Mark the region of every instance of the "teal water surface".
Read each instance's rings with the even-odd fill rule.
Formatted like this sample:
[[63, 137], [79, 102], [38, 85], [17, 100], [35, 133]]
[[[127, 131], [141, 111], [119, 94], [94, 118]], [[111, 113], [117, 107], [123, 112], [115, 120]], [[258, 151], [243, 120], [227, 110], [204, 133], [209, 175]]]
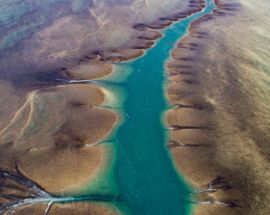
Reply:
[[137, 215], [179, 215], [188, 214], [190, 207], [187, 200], [190, 193], [190, 188], [181, 178], [174, 167], [166, 146], [168, 138], [168, 133], [163, 123], [162, 115], [169, 107], [164, 94], [164, 84], [166, 80], [165, 63], [170, 56], [170, 52], [178, 40], [182, 38], [186, 33], [191, 22], [212, 11], [215, 7], [213, 0], [208, 0], [204, 10], [176, 23], [164, 30], [164, 37], [159, 40], [153, 48], [147, 51], [145, 55], [133, 61], [126, 63], [133, 71], [124, 83], [124, 87], [126, 91], [127, 97], [122, 110], [125, 118], [123, 124], [116, 130], [116, 144], [117, 158], [115, 166], [115, 179], [122, 200], [128, 209], [130, 214]]

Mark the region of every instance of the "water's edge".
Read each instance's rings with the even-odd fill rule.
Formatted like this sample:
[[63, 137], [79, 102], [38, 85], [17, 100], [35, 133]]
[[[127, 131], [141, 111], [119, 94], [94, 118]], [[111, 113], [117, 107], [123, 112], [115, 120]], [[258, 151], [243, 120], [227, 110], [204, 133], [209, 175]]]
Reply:
[[116, 137], [115, 146], [117, 153], [117, 159], [115, 165], [115, 179], [119, 193], [123, 202], [129, 209], [130, 214], [154, 215], [175, 214], [191, 214], [191, 206], [188, 200], [192, 189], [189, 185], [177, 171], [173, 163], [166, 145], [168, 141], [168, 131], [164, 125], [163, 113], [170, 108], [167, 100], [165, 87], [166, 83], [166, 79], [165, 64], [170, 57], [170, 53], [174, 48], [176, 43], [185, 36], [188, 32], [189, 27], [192, 22], [213, 11], [215, 4], [213, 0], [206, 0], [206, 7], [201, 11], [192, 15], [187, 18], [175, 23], [163, 31], [164, 35], [161, 39], [157, 41], [154, 47], [146, 52], [144, 56], [127, 63], [121, 64], [132, 68], [132, 72], [123, 83], [123, 87], [127, 95], [122, 109], [124, 120], [123, 124], [117, 129], [115, 136]]
[[167, 81], [165, 64], [170, 58], [170, 53], [174, 48], [176, 43], [184, 37], [188, 32], [189, 27], [192, 22], [207, 14], [211, 13], [215, 7], [214, 0], [206, 0], [206, 6], [203, 10], [173, 24], [169, 27], [163, 30], [163, 37], [157, 41], [154, 47], [149, 50], [142, 56], [134, 60], [116, 65], [116, 71], [117, 75], [105, 79], [103, 86], [111, 95], [110, 101], [103, 105], [109, 107], [117, 112], [120, 120], [119, 124], [114, 128], [108, 140], [102, 144], [107, 144], [108, 150], [111, 154], [112, 159], [106, 170], [102, 170], [98, 177], [81, 192], [78, 195], [55, 198], [53, 202], [58, 203], [62, 203], [86, 201], [94, 201], [111, 203], [112, 207], [116, 206], [123, 214], [142, 215], [182, 215], [191, 214], [192, 210], [192, 206], [188, 200], [191, 192], [192, 188], [177, 171], [166, 144], [168, 140], [169, 133], [165, 125], [164, 118], [164, 114], [170, 107], [166, 97], [166, 91], [165, 87]]

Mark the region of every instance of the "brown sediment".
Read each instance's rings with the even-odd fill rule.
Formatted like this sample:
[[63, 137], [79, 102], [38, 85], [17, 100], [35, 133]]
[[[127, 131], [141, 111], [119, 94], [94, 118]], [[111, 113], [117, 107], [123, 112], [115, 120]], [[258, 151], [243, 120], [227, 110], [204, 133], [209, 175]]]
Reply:
[[[162, 36], [162, 35], [158, 30], [166, 27], [172, 24], [173, 22], [186, 17], [193, 13], [200, 11], [204, 8], [204, 0], [194, 0], [190, 1], [189, 9], [187, 9], [183, 12], [181, 11], [172, 15], [166, 17], [162, 17], [155, 21], [150, 23], [138, 23], [133, 25], [133, 29], [137, 30], [138, 36], [135, 38], [130, 38], [132, 39], [122, 46], [116, 49], [108, 49], [104, 48], [100, 50], [96, 50], [82, 56], [79, 61], [81, 63], [86, 64], [98, 61], [99, 62], [112, 63], [126, 61], [136, 58], [144, 54], [143, 50], [151, 48], [154, 44], [156, 40]], [[67, 72], [67, 73], [74, 77], [74, 72]], [[75, 65], [74, 70], [77, 71], [76, 67]], [[80, 67], [77, 69], [80, 70]]]
[[[2, 125], [1, 130], [0, 148], [1, 152], [0, 182], [1, 186], [0, 204], [0, 212], [5, 211], [5, 203], [10, 204], [21, 199], [25, 199], [29, 198], [29, 192], [33, 194], [36, 190], [32, 188], [32, 182], [43, 188], [45, 193], [56, 195], [73, 192], [90, 183], [110, 161], [111, 157], [111, 148], [101, 143], [111, 131], [117, 122], [117, 117], [115, 113], [106, 109], [99, 107], [104, 101], [104, 93], [98, 86], [86, 84], [66, 85], [44, 88], [37, 90], [28, 93], [24, 90], [18, 95], [13, 92], [13, 86], [3, 83], [0, 85], [9, 90], [4, 92], [12, 92], [10, 99], [14, 105], [9, 109], [1, 109], [6, 113], [7, 123]], [[110, 209], [103, 206], [92, 203], [77, 203], [76, 205], [82, 205], [80, 209], [75, 209], [75, 203], [62, 206], [52, 206], [50, 209], [50, 214], [58, 214], [62, 207], [66, 214], [73, 214], [75, 210], [77, 214], [86, 214], [89, 210], [93, 214], [117, 214]], [[48, 201], [43, 203], [47, 206], [31, 204], [24, 206], [11, 209], [15, 214], [22, 214], [37, 213], [41, 211], [45, 212], [49, 205]], [[18, 176], [18, 180], [13, 177], [9, 179], [5, 174], [14, 174]], [[3, 98], [9, 102], [8, 96]], [[27, 180], [33, 181], [29, 184]], [[10, 170], [10, 173], [3, 173]], [[19, 98], [24, 95], [24, 99]], [[15, 89], [15, 92], [20, 92]]]
[[[66, 205], [64, 207], [67, 213], [71, 212], [73, 215], [74, 205], [81, 205], [82, 210], [83, 205], [87, 203], [90, 208], [94, 211], [95, 210], [101, 212], [108, 208], [101, 207], [100, 203], [94, 203], [93, 201], [104, 200], [105, 202], [115, 200], [119, 197], [110, 194], [104, 195], [96, 195], [86, 196], [82, 199], [77, 199], [78, 201], [74, 200], [75, 197], [65, 197], [62, 195], [57, 196], [48, 191], [41, 186], [37, 183], [26, 176], [22, 171], [19, 166], [15, 162], [14, 170], [9, 170], [1, 168], [0, 169], [1, 194], [0, 197], [1, 202], [0, 207], [0, 213], [3, 214], [14, 213], [18, 212], [21, 214], [29, 213], [33, 210], [37, 212], [42, 210], [44, 215], [51, 214], [55, 209], [63, 207], [55, 206], [55, 204], [60, 203], [66, 202]], [[88, 201], [89, 201], [92, 200], [91, 205]], [[84, 213], [88, 211], [83, 210]], [[78, 203], [76, 202], [81, 201]]]
[[145, 40], [155, 40], [160, 38], [161, 36], [162, 38], [162, 33], [161, 33], [158, 31], [153, 30], [149, 30], [144, 32], [143, 31], [142, 35], [140, 35], [136, 38], [140, 39]]
[[20, 113], [16, 115], [13, 114], [13, 121], [6, 130], [2, 131], [1, 138], [2, 158], [4, 162], [1, 162], [2, 166], [12, 166], [14, 159], [27, 176], [38, 183], [50, 192], [59, 193], [74, 189], [87, 184], [90, 180], [105, 164], [110, 156], [110, 152], [109, 148], [97, 143], [105, 139], [117, 121], [116, 115], [111, 111], [98, 107], [104, 101], [104, 94], [98, 87], [89, 85], [80, 84], [78, 85], [69, 85], [49, 88], [41, 90], [32, 95], [31, 99], [26, 99], [24, 108], [20, 109]]
[[[268, 172], [270, 168], [268, 147], [269, 137], [266, 131], [269, 127], [266, 122], [270, 114], [265, 109], [265, 100], [258, 99], [264, 97], [261, 93], [267, 89], [259, 80], [255, 82], [258, 76], [262, 76], [261, 70], [258, 64], [254, 64], [254, 58], [259, 62], [270, 68], [269, 63], [263, 60], [264, 53], [254, 47], [259, 46], [261, 50], [269, 51], [269, 46], [263, 45], [267, 39], [261, 36], [258, 32], [264, 31], [268, 32], [270, 30], [260, 22], [260, 14], [267, 9], [262, 9], [264, 1], [260, 1], [255, 7], [260, 8], [261, 13], [256, 14], [256, 9], [247, 9], [250, 5], [244, 1], [234, 1], [220, 0], [216, 2], [217, 8], [211, 13], [192, 23], [188, 35], [182, 39], [172, 53], [172, 58], [167, 64], [167, 70], [169, 78], [167, 93], [169, 99], [173, 106], [167, 115], [168, 127], [177, 128], [172, 130], [169, 145], [170, 149], [175, 160], [175, 165], [193, 186], [195, 190], [190, 199], [197, 205], [194, 210], [194, 214], [207, 215], [218, 214], [223, 215], [238, 214], [249, 215], [258, 214], [268, 214], [270, 210], [268, 203], [270, 190]], [[254, 22], [261, 29], [252, 33], [253, 39], [260, 37], [255, 46], [252, 40], [245, 36], [254, 26], [247, 21], [251, 14], [255, 15]], [[259, 87], [262, 91], [255, 93], [250, 90]], [[190, 80], [196, 84], [190, 84], [182, 80]], [[206, 126], [211, 129], [197, 129]], [[181, 129], [183, 125], [190, 129]]]
[[91, 79], [106, 76], [112, 72], [111, 63], [114, 63], [126, 61], [136, 58], [144, 54], [144, 50], [150, 48], [154, 45], [156, 40], [163, 35], [157, 29], [162, 29], [172, 24], [173, 22], [186, 17], [203, 9], [205, 5], [204, 0], [191, 0], [189, 6], [185, 11], [181, 11], [169, 16], [160, 18], [154, 22], [148, 23], [138, 23], [133, 25], [133, 28], [138, 31], [139, 35], [135, 38], [128, 42], [124, 47], [120, 47], [117, 49], [106, 49], [93, 51], [90, 53], [81, 57], [78, 64], [70, 68], [64, 68], [62, 72], [72, 79]]
[[83, 215], [87, 214], [92, 215], [98, 215], [102, 214], [107, 215], [115, 215], [120, 213], [110, 207], [106, 207], [106, 205], [97, 204], [91, 203], [93, 204], [85, 203], [74, 203], [70, 205], [54, 205], [56, 206], [52, 207], [51, 212], [50, 214], [55, 215], [64, 213], [65, 214], [70, 215], [75, 213], [77, 215]]
[[104, 52], [104, 53], [103, 57], [105, 61], [113, 62], [117, 62], [128, 61], [128, 60], [136, 58], [140, 56], [144, 53], [142, 49], [149, 48], [154, 44], [152, 41], [146, 40], [144, 41], [146, 42], [141, 44], [143, 45], [136, 47], [132, 47], [134, 48], [120, 50], [110, 51]]
[[[117, 210], [116, 210], [111, 207], [107, 207], [106, 205], [102, 204], [103, 205], [96, 203], [69, 203], [65, 204], [58, 204], [52, 205], [48, 213], [48, 214], [53, 215], [57, 215], [61, 214], [70, 215], [74, 214], [79, 215], [86, 215], [84, 214], [91, 215], [114, 215], [118, 214]], [[40, 205], [36, 205], [22, 208], [22, 209], [14, 211], [13, 214], [25, 215], [34, 214], [44, 214], [44, 212], [48, 206], [44, 204], [38, 204]]]
[[112, 65], [108, 63], [104, 63], [97, 61], [96, 62], [86, 63], [82, 63], [72, 68], [66, 69], [65, 72], [67, 76], [74, 80], [78, 79], [82, 79], [87, 80], [94, 79], [102, 77], [109, 75], [112, 71], [113, 70], [113, 66]]
[[166, 27], [172, 24], [173, 22], [186, 17], [203, 9], [205, 5], [203, 0], [191, 0], [189, 6], [184, 12], [182, 11], [166, 17], [161, 17], [157, 20], [153, 22], [147, 23], [137, 23], [133, 25], [133, 28], [138, 31], [139, 35], [127, 43], [126, 46], [116, 50], [102, 50], [96, 51], [91, 53], [87, 58], [91, 60], [98, 60], [106, 62], [118, 62], [127, 61], [131, 59], [136, 58], [144, 54], [143, 50], [151, 48], [154, 44], [155, 40], [161, 37], [162, 35], [158, 30]]

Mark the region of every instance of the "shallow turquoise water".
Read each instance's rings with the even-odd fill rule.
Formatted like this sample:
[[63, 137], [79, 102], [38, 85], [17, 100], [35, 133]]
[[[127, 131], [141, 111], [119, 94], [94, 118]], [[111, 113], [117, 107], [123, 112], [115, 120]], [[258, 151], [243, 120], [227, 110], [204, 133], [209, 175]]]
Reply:
[[130, 213], [136, 215], [177, 215], [189, 213], [189, 205], [187, 201], [190, 191], [189, 187], [181, 178], [174, 167], [166, 146], [167, 136], [167, 131], [163, 124], [162, 114], [169, 106], [164, 95], [164, 84], [166, 79], [164, 65], [170, 55], [170, 51], [174, 48], [175, 43], [185, 35], [190, 23], [202, 16], [211, 12], [216, 7], [212, 0], [207, 0], [207, 5], [204, 11], [195, 14], [186, 19], [179, 22], [164, 30], [164, 37], [157, 42], [155, 46], [151, 49], [143, 56], [134, 61], [127, 63], [133, 70], [124, 83], [124, 87], [126, 91], [127, 98], [123, 106], [123, 111], [125, 118], [124, 122], [116, 132], [116, 142], [117, 158], [115, 166], [115, 178], [123, 204], [127, 207]]
[[170, 58], [170, 53], [174, 48], [175, 44], [186, 34], [190, 23], [204, 15], [210, 13], [215, 7], [213, 0], [207, 0], [207, 5], [204, 10], [193, 15], [172, 25], [163, 31], [164, 35], [156, 44], [141, 57], [127, 63], [122, 63], [116, 66], [117, 70], [108, 78], [96, 81], [107, 93], [106, 97], [107, 101], [103, 104], [105, 108], [111, 108], [118, 111], [121, 119], [121, 123], [104, 143], [113, 146], [113, 156], [110, 167], [102, 172], [101, 175], [84, 188], [71, 197], [67, 196], [58, 200], [63, 203], [83, 201], [96, 201], [107, 202], [111, 205], [116, 206], [126, 215], [182, 215], [191, 214], [191, 205], [188, 200], [192, 189], [177, 172], [174, 166], [166, 145], [168, 138], [168, 132], [163, 122], [163, 113], [170, 108], [165, 96], [165, 88], [166, 78], [165, 63]]

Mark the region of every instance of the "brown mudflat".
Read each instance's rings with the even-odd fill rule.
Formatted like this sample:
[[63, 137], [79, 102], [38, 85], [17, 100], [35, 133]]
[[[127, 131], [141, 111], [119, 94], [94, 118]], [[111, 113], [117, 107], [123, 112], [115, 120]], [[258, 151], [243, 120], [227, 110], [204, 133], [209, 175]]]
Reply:
[[82, 85], [70, 85], [38, 90], [25, 95], [24, 103], [20, 104], [17, 108], [16, 112], [12, 111], [4, 116], [10, 116], [6, 127], [2, 127], [1, 134], [1, 157], [3, 160], [2, 167], [8, 166], [12, 166], [15, 160], [22, 170], [33, 180], [37, 182], [49, 191], [59, 193], [88, 183], [91, 177], [105, 164], [109, 151], [103, 145], [93, 145], [106, 138], [117, 119], [113, 112], [97, 107], [103, 102], [104, 96], [101, 90], [94, 86], [80, 84]]
[[[99, 204], [91, 203], [92, 204], [86, 203], [72, 203], [68, 204], [63, 204], [53, 205], [50, 210], [50, 215], [59, 215], [63, 214], [68, 215], [75, 215], [73, 214], [80, 215], [86, 215], [84, 214], [91, 215], [98, 215], [102, 214], [107, 215], [114, 215], [118, 214], [116, 210], [114, 210], [110, 207], [107, 207], [103, 205]], [[36, 205], [38, 206], [27, 207], [17, 212], [14, 212], [14, 214], [26, 215], [33, 214], [43, 214], [46, 209], [47, 205]]]
[[113, 66], [112, 65], [108, 63], [104, 63], [97, 61], [95, 62], [88, 63], [90, 62], [88, 62], [82, 63], [73, 67], [74, 68], [69, 68], [66, 72], [65, 70], [66, 75], [72, 79], [83, 80], [89, 80], [102, 77], [109, 75], [112, 71], [113, 70]]
[[269, 119], [270, 115], [268, 107], [270, 102], [266, 95], [269, 94], [269, 86], [264, 83], [269, 80], [269, 74], [264, 73], [270, 68], [269, 62], [265, 60], [270, 49], [268, 41], [269, 29], [269, 20], [266, 16], [269, 6], [265, 0], [256, 1], [256, 5], [250, 1], [234, 0], [236, 1], [220, 0], [216, 2], [218, 6], [214, 12], [193, 23], [190, 29], [189, 35], [179, 42], [176, 49], [172, 53], [172, 59], [168, 62], [167, 67], [170, 83], [167, 89], [169, 99], [174, 106], [168, 113], [167, 118], [168, 126], [187, 126], [191, 127], [200, 126], [208, 129], [175, 129], [171, 131], [171, 141], [169, 145], [177, 167], [197, 191], [190, 197], [195, 204], [194, 213], [199, 215], [225, 214], [262, 215], [270, 213], [269, 200], [270, 187], [269, 180]]

